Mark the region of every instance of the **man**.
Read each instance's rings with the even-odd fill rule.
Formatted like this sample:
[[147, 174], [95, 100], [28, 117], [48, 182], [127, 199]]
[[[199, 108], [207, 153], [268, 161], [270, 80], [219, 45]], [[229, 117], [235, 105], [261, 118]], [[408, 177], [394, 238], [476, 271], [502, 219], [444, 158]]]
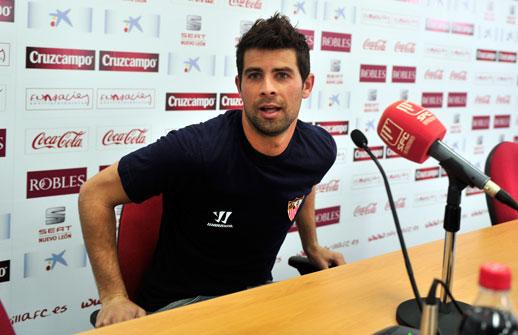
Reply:
[[[197, 300], [199, 296], [216, 296], [245, 289], [271, 281], [271, 271], [278, 251], [290, 227], [296, 219], [304, 251], [312, 262], [320, 268], [344, 264], [342, 255], [321, 247], [317, 242], [314, 215], [315, 186], [335, 161], [336, 146], [331, 136], [322, 129], [297, 120], [302, 99], [310, 95], [315, 77], [310, 73], [309, 49], [303, 35], [296, 32], [286, 17], [277, 14], [267, 20], [258, 20], [237, 46], [237, 74], [235, 82], [243, 101], [243, 110], [230, 111], [206, 122], [170, 132], [155, 143], [131, 153], [90, 179], [82, 186], [79, 199], [79, 209], [84, 238], [96, 280], [102, 305], [96, 326], [102, 326], [145, 315], [145, 311], [155, 311], [176, 301]], [[116, 255], [114, 206], [131, 201], [140, 202], [162, 192], [164, 207], [159, 239], [152, 266], [145, 279], [137, 305], [128, 299], [121, 277]]]

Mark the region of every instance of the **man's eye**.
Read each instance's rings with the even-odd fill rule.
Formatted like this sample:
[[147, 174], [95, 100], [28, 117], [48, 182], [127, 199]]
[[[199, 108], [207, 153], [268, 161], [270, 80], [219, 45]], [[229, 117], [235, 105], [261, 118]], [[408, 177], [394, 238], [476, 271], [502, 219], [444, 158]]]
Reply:
[[277, 73], [277, 76], [282, 79], [285, 79], [289, 77], [289, 74], [285, 72], [281, 72]]
[[248, 74], [248, 78], [251, 79], [259, 79], [260, 77], [260, 73], [255, 72], [257, 73], [252, 73]]

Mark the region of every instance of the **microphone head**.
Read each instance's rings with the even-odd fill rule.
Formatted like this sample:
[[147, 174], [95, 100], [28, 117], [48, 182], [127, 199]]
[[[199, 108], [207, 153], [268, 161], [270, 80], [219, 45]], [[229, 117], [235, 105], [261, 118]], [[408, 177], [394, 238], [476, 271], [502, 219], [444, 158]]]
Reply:
[[354, 129], [351, 133], [351, 138], [355, 145], [359, 148], [363, 148], [367, 146], [368, 146], [368, 141], [365, 135], [359, 130], [358, 129]]
[[428, 157], [428, 153], [431, 146], [436, 140], [441, 140], [445, 135], [446, 129], [433, 113], [426, 109], [412, 102], [401, 100], [390, 105], [386, 108], [379, 121], [377, 129], [378, 134], [385, 143], [390, 148], [401, 156], [415, 162], [420, 163], [424, 162]]

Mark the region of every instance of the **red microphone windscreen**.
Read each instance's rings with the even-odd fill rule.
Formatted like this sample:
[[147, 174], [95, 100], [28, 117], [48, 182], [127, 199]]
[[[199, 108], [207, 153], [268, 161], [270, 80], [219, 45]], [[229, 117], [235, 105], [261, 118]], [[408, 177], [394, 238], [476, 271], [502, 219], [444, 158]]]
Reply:
[[424, 162], [429, 157], [428, 152], [432, 144], [437, 140], [441, 140], [445, 135], [446, 129], [436, 116], [427, 109], [408, 101], [399, 101], [390, 105], [386, 108], [379, 121], [377, 129], [378, 134], [387, 145], [389, 147], [403, 157], [415, 162], [420, 163]]

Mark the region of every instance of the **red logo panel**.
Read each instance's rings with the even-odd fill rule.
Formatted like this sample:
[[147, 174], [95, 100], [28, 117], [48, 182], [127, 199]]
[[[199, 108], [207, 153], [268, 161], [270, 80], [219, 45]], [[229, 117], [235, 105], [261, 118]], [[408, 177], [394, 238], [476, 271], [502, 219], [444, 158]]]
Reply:
[[0, 157], [5, 157], [6, 155], [6, 129], [0, 129]]
[[463, 92], [450, 92], [449, 94], [448, 92], [448, 97], [447, 106], [450, 107], [466, 107], [467, 103], [467, 93]]
[[478, 130], [489, 129], [490, 125], [490, 116], [488, 115], [486, 116], [473, 116], [472, 121], [472, 130]]
[[322, 33], [321, 46], [321, 50], [326, 51], [351, 52], [352, 35], [348, 34], [332, 32], [327, 32], [323, 31]]
[[243, 103], [241, 97], [239, 93], [222, 93], [220, 94], [219, 105], [219, 109], [229, 110], [232, 109], [242, 109], [243, 105]]
[[181, 111], [204, 110], [216, 110], [216, 93], [166, 93], [166, 111]]
[[14, 4], [15, 4], [14, 0], [0, 0], [0, 22], [14, 22], [14, 11], [15, 9]]
[[62, 195], [78, 193], [81, 185], [86, 181], [87, 175], [87, 168], [73, 168], [71, 169], [52, 170], [42, 171], [31, 171], [27, 172], [27, 199], [41, 197]]
[[392, 82], [395, 83], [415, 83], [416, 79], [416, 67], [404, 66], [393, 66], [392, 71]]
[[442, 108], [443, 102], [443, 93], [441, 92], [424, 92], [423, 91], [422, 96], [421, 106], [427, 108]]
[[371, 65], [361, 64], [360, 69], [360, 82], [373, 82], [382, 83], [386, 82], [386, 74], [387, 70], [385, 65]]
[[26, 49], [26, 68], [39, 69], [49, 69], [72, 70], [95, 70], [95, 50], [68, 49], [56, 48], [28, 47]]
[[149, 53], [122, 52], [114, 51], [100, 51], [99, 64], [99, 70], [104, 71], [113, 71], [136, 72], [158, 72], [159, 68], [159, 54]]

